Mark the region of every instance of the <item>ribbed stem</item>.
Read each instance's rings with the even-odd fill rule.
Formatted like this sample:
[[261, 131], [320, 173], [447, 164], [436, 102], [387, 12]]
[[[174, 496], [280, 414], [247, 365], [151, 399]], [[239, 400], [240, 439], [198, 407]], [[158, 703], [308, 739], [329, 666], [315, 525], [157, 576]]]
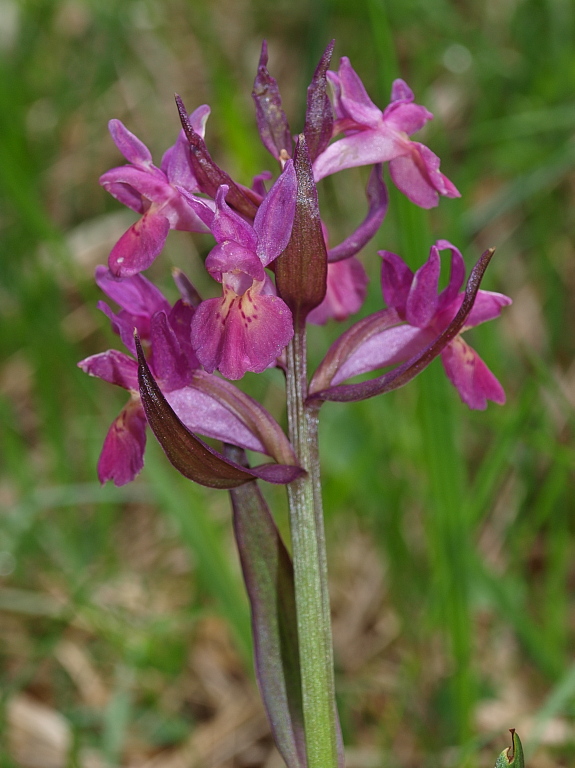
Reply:
[[287, 395], [289, 435], [300, 464], [307, 472], [305, 476], [288, 485], [298, 631], [302, 685], [302, 692], [308, 768], [338, 768], [336, 715], [331, 625], [327, 579], [327, 566], [320, 483], [317, 438], [317, 408], [309, 409], [304, 405], [307, 392], [306, 342], [305, 328], [296, 332], [287, 349]]

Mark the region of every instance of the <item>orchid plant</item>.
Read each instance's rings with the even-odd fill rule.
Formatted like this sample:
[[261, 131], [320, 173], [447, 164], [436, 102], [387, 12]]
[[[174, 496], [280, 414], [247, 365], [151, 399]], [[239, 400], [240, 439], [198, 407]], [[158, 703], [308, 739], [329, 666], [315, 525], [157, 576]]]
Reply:
[[[386, 163], [392, 181], [413, 203], [426, 209], [437, 205], [440, 197], [459, 197], [455, 185], [440, 172], [440, 161], [429, 148], [409, 138], [432, 118], [401, 79], [393, 82], [390, 104], [382, 111], [372, 102], [347, 57], [342, 58], [337, 72], [329, 71], [333, 41], [322, 55], [307, 92], [304, 130], [293, 140], [277, 84], [267, 69], [267, 48], [264, 42], [252, 93], [261, 140], [277, 163], [277, 178], [263, 171], [247, 186], [232, 179], [210, 156], [204, 138], [209, 109], [205, 104], [190, 114], [177, 96], [182, 131], [157, 168], [146, 146], [118, 120], [110, 121], [110, 134], [128, 163], [104, 173], [99, 183], [116, 198], [141, 215], [111, 250], [107, 267], [97, 267], [97, 285], [120, 309], [99, 305], [130, 354], [112, 349], [79, 362], [85, 372], [128, 390], [129, 400], [108, 431], [98, 465], [100, 482], [129, 483], [142, 469], [148, 424], [175, 469], [198, 484], [230, 490], [235, 534], [251, 608], [256, 674], [275, 740], [288, 768], [343, 768], [344, 755], [336, 709], [318, 442], [318, 416], [323, 401], [358, 401], [404, 386], [438, 356], [463, 402], [475, 410], [506, 401], [502, 386], [462, 335], [467, 329], [497, 317], [510, 298], [480, 289], [480, 283], [494, 250], [485, 251], [466, 280], [461, 251], [444, 239], [431, 245], [429, 257], [414, 274], [394, 252], [379, 251], [384, 308], [355, 322], [333, 343], [310, 378], [306, 360], [306, 324], [348, 319], [362, 308], [368, 278], [356, 254], [375, 236], [385, 218], [389, 200], [382, 172]], [[173, 272], [180, 298], [173, 304], [142, 274], [160, 254], [170, 229], [211, 233], [215, 242], [204, 267], [222, 288], [219, 296], [202, 299], [183, 272]], [[319, 210], [316, 184], [327, 176], [355, 166], [372, 166], [366, 190], [366, 218], [343, 242], [332, 248]], [[264, 408], [232, 383], [249, 371], [259, 373], [277, 365], [285, 374], [288, 434]], [[258, 486], [259, 480], [286, 485], [290, 511], [291, 557]], [[441, 258], [448, 253], [451, 273], [446, 288], [438, 290]], [[248, 449], [272, 459], [250, 467]], [[197, 433], [223, 442], [221, 452], [204, 442]], [[353, 377], [375, 371], [380, 374], [357, 383]]]

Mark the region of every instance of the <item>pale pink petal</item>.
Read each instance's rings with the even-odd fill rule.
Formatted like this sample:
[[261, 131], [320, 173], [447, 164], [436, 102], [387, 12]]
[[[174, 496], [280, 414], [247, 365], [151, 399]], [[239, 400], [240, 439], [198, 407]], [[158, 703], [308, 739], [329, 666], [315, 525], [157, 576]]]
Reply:
[[340, 103], [346, 115], [358, 123], [372, 128], [376, 126], [381, 117], [381, 111], [371, 100], [360, 78], [350, 64], [348, 57], [341, 57], [338, 73], [340, 88]]
[[317, 182], [323, 178], [338, 171], [349, 168], [389, 161], [406, 152], [406, 144], [408, 140], [400, 136], [394, 131], [383, 126], [380, 130], [368, 129], [337, 140], [327, 147], [327, 149], [318, 156], [313, 164], [314, 180]]
[[467, 404], [471, 409], [484, 410], [487, 406], [487, 399], [499, 404], [505, 403], [505, 393], [500, 383], [478, 355], [461, 337], [457, 336], [441, 353], [442, 360], [447, 376], [456, 388], [463, 402]]
[[356, 313], [361, 307], [365, 298], [368, 279], [362, 264], [357, 258], [353, 257], [345, 260], [329, 263], [328, 267], [326, 296], [320, 305], [310, 312], [306, 320], [313, 324], [321, 325], [333, 318], [339, 321], [343, 321], [352, 314]]
[[396, 130], [410, 135], [420, 130], [429, 120], [433, 118], [433, 114], [422, 106], [411, 103], [396, 102], [389, 105], [383, 113], [383, 119], [386, 125]]
[[116, 486], [122, 486], [133, 480], [143, 467], [143, 459], [146, 441], [146, 420], [143, 408], [138, 400], [131, 400], [124, 408], [112, 424], [106, 436], [98, 464], [98, 476], [101, 483], [112, 480]]
[[162, 249], [166, 240], [170, 227], [169, 220], [162, 215], [149, 212], [134, 224], [118, 241], [110, 253], [108, 264], [111, 271], [114, 275], [122, 277], [131, 276], [148, 268]]

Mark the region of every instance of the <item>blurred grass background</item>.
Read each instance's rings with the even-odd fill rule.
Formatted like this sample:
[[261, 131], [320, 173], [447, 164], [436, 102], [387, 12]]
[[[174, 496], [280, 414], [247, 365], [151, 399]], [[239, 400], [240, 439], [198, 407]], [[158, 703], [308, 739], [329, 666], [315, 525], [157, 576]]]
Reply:
[[[350, 768], [492, 767], [511, 726], [519, 729], [533, 767], [571, 766], [575, 763], [574, 560], [575, 254], [574, 250], [575, 8], [571, 0], [392, 0], [291, 2], [254, 0], [127, 0], [118, 4], [74, 0], [1, 0], [0, 5], [0, 508], [1, 767], [278, 767], [251, 672], [248, 612], [231, 538], [227, 495], [183, 482], [152, 443], [141, 478], [126, 488], [99, 487], [94, 470], [105, 432], [124, 401], [124, 394], [79, 372], [76, 361], [117, 344], [96, 304], [92, 272], [133, 218], [96, 184], [100, 173], [122, 162], [105, 128], [117, 116], [160, 157], [179, 130], [172, 94], [179, 91], [189, 109], [206, 102], [213, 107], [207, 134], [210, 149], [221, 165], [242, 182], [272, 163], [256, 136], [250, 93], [262, 37], [269, 41], [271, 71], [279, 82], [293, 130], [301, 129], [306, 84], [328, 39], [337, 38], [335, 56], [348, 55], [376, 103], [386, 105], [392, 80], [400, 73], [436, 118], [421, 138], [442, 158], [442, 169], [462, 192], [462, 200], [443, 200], [433, 212], [421, 212], [393, 190], [388, 220], [362, 258], [372, 278], [366, 311], [380, 307], [377, 247], [398, 251], [415, 267], [426, 258], [430, 243], [442, 236], [461, 246], [469, 267], [485, 247], [498, 246], [483, 287], [512, 295], [514, 304], [501, 319], [467, 335], [505, 386], [509, 403], [480, 413], [465, 410], [437, 363], [406, 389], [363, 403], [323, 407], [322, 444], [340, 709]], [[364, 173], [351, 171], [323, 183], [322, 199], [335, 244], [362, 217]], [[172, 232], [165, 253], [150, 271], [174, 298], [168, 268], [175, 263], [193, 277], [210, 240]], [[281, 417], [282, 378], [246, 376], [246, 387]], [[339, 329], [329, 326], [311, 333], [312, 360], [318, 360]], [[280, 491], [268, 493], [285, 528], [285, 505]]]

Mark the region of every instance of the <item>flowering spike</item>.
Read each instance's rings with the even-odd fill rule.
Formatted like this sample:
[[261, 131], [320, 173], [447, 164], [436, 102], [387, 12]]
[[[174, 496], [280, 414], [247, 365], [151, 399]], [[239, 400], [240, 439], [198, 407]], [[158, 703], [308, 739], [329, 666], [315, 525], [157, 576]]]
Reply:
[[327, 83], [326, 76], [335, 44], [335, 40], [332, 40], [322, 55], [307, 90], [307, 103], [304, 133], [308, 146], [311, 162], [327, 147], [331, 138], [333, 126], [333, 114], [326, 87]]
[[187, 112], [180, 96], [176, 94], [175, 98], [183, 129], [189, 143], [191, 160], [194, 172], [201, 190], [214, 198], [220, 185], [225, 184], [229, 185], [228, 201], [235, 209], [249, 218], [253, 218], [257, 211], [257, 207], [253, 200], [247, 196], [246, 191], [235, 184], [229, 175], [215, 164], [210, 155], [203, 139], [199, 134], [195, 132], [189, 120]]
[[249, 470], [229, 461], [221, 454], [213, 449], [187, 429], [170, 406], [157, 384], [146, 361], [139, 339], [136, 334], [135, 339], [139, 364], [138, 375], [140, 390], [140, 395], [148, 423], [173, 466], [186, 477], [205, 486], [226, 489], [234, 488], [252, 480], [259, 478], [278, 484], [287, 484], [303, 474], [301, 468], [293, 465], [265, 464]]
[[273, 157], [279, 160], [283, 150], [291, 157], [292, 143], [291, 133], [288, 122], [282, 106], [282, 101], [277, 82], [269, 73], [267, 69], [268, 56], [266, 40], [263, 40], [257, 74], [253, 86], [252, 95], [255, 105], [258, 130], [263, 144]]
[[297, 180], [297, 196], [295, 213], [291, 237], [283, 254], [279, 256], [274, 265], [278, 293], [292, 311], [296, 328], [302, 326], [309, 312], [322, 302], [326, 292], [327, 278], [327, 253], [320, 219], [317, 192], [313, 179], [312, 170], [305, 137], [302, 133], [299, 137], [294, 156], [294, 164]]
[[[309, 401], [354, 401], [361, 400], [399, 388], [412, 379], [426, 367], [457, 335], [463, 327], [471, 312], [478, 293], [482, 278], [495, 250], [492, 248], [484, 252], [471, 272], [460, 308], [451, 322], [437, 337], [407, 361], [390, 372], [374, 379], [356, 384], [333, 386], [318, 391], [318, 386], [325, 387], [324, 366], [331, 371], [336, 360], [340, 370], [340, 347], [344, 348], [349, 338], [354, 331], [354, 327], [336, 341], [316, 373], [310, 387]], [[383, 323], [382, 329], [387, 329], [393, 321], [393, 315], [385, 314], [391, 310], [384, 310], [381, 316]], [[377, 332], [373, 319], [369, 325], [370, 317], [364, 320], [369, 330], [369, 337], [374, 336]], [[359, 336], [355, 338], [355, 349], [358, 349], [363, 342]], [[354, 370], [346, 378], [359, 372]], [[331, 380], [337, 380], [337, 371]], [[394, 310], [395, 317], [400, 320]]]

